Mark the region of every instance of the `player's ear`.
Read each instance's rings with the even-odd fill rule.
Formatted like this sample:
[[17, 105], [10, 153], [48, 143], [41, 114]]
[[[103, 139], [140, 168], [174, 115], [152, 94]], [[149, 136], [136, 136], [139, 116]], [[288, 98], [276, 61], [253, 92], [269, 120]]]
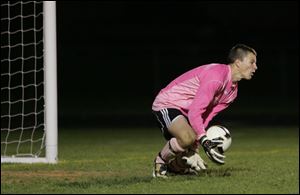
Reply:
[[234, 63], [238, 68], [240, 67], [241, 63], [240, 59], [236, 59]]

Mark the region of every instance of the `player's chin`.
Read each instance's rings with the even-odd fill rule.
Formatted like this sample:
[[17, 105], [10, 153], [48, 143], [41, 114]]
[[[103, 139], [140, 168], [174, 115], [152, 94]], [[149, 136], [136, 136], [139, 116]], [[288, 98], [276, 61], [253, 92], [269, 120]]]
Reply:
[[247, 78], [246, 76], [246, 80], [251, 80], [253, 76], [253, 74], [249, 75], [248, 76]]

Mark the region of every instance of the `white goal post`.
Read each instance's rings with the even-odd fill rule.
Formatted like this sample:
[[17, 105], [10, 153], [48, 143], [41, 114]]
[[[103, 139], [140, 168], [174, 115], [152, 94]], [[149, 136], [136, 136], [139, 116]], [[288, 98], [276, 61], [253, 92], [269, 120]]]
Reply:
[[57, 129], [57, 79], [56, 68], [57, 64], [56, 49], [56, 1], [1, 1], [1, 163], [58, 163], [57, 154], [58, 156], [57, 141], [58, 136]]

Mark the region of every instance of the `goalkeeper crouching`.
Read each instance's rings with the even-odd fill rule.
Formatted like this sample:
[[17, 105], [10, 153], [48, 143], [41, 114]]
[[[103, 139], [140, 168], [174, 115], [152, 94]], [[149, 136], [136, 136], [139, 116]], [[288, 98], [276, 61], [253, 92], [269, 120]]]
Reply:
[[182, 172], [198, 172], [206, 169], [206, 164], [199, 155], [198, 148], [200, 145], [209, 159], [213, 162], [221, 165], [225, 163], [225, 156], [213, 149], [218, 145], [222, 143], [222, 141], [209, 140], [206, 135], [206, 129], [209, 123], [215, 115], [229, 106], [237, 96], [238, 82], [243, 79], [250, 80], [257, 69], [256, 60], [257, 53], [254, 49], [243, 44], [236, 44], [229, 52], [227, 64], [223, 64], [215, 63], [199, 66], [179, 76], [159, 92], [154, 101], [152, 107], [152, 111], [167, 142], [154, 160], [153, 177], [167, 178], [168, 170]]

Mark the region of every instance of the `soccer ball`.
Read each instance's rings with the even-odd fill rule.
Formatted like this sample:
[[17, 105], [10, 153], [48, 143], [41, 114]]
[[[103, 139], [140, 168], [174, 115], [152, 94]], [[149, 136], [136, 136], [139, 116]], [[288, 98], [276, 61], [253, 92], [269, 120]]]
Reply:
[[218, 145], [215, 149], [216, 150], [220, 153], [222, 154], [226, 151], [228, 150], [231, 145], [232, 141], [231, 135], [228, 129], [222, 126], [218, 125], [214, 125], [214, 126], [209, 127], [206, 132], [206, 136], [211, 140], [215, 139], [217, 140], [219, 139], [223, 141], [223, 143]]

